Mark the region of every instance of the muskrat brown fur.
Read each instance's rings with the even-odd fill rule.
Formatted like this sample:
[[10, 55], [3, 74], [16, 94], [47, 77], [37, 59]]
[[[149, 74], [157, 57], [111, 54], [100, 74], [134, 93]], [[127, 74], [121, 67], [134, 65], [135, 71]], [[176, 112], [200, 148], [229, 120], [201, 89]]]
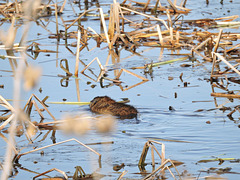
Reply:
[[129, 119], [136, 118], [138, 112], [133, 106], [122, 103], [119, 103], [107, 96], [96, 96], [90, 103], [90, 110], [95, 113], [104, 114], [109, 114], [120, 117], [122, 119]]

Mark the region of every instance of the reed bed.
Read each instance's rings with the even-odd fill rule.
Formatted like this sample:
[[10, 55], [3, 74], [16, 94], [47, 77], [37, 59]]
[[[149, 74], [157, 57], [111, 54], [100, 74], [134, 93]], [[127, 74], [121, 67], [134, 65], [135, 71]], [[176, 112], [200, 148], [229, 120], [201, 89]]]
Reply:
[[[41, 76], [41, 70], [30, 66], [26, 57], [36, 59], [39, 53], [55, 53], [59, 52], [45, 49], [40, 49], [37, 42], [34, 40], [26, 42], [26, 38], [30, 22], [36, 22], [37, 19], [48, 16], [55, 16], [55, 22], [56, 28], [53, 32], [49, 30], [46, 24], [38, 22], [42, 28], [50, 33], [48, 38], [57, 39], [58, 42], [63, 40], [65, 46], [76, 58], [74, 72], [71, 72], [68, 66], [68, 60], [64, 59], [60, 60], [60, 67], [67, 75], [60, 75], [63, 77], [62, 82], [71, 78], [78, 80], [79, 76], [84, 76], [95, 82], [100, 83], [101, 87], [106, 87], [103, 81], [107, 81], [114, 85], [118, 86], [122, 91], [126, 91], [149, 81], [149, 79], [131, 71], [138, 69], [143, 69], [147, 74], [153, 72], [156, 67], [181, 61], [188, 61], [195, 62], [197, 57], [201, 58], [203, 62], [207, 62], [212, 63], [211, 74], [209, 78], [212, 85], [212, 92], [210, 95], [214, 97], [222, 97], [230, 99], [236, 98], [240, 98], [239, 92], [234, 92], [228, 89], [228, 83], [239, 83], [239, 77], [240, 73], [237, 67], [240, 65], [238, 56], [240, 44], [235, 44], [240, 38], [240, 34], [226, 32], [221, 28], [218, 33], [209, 32], [211, 29], [235, 26], [239, 26], [240, 23], [235, 21], [238, 17], [237, 15], [212, 19], [181, 20], [181, 15], [190, 13], [191, 9], [186, 8], [187, 0], [179, 2], [167, 0], [169, 6], [162, 6], [161, 1], [159, 0], [154, 3], [150, 0], [146, 2], [141, 2], [130, 0], [124, 0], [121, 4], [115, 0], [110, 6], [110, 10], [108, 14], [104, 14], [103, 9], [99, 6], [93, 9], [86, 8], [74, 20], [66, 20], [60, 16], [64, 11], [67, 0], [60, 3], [53, 3], [51, 0], [44, 4], [39, 1], [29, 1], [22, 3], [18, 1], [0, 4], [1, 23], [11, 23], [6, 39], [4, 32], [0, 33], [2, 43], [0, 49], [6, 51], [6, 55], [1, 55], [1, 59], [8, 58], [15, 78], [14, 95], [14, 101], [13, 106], [3, 97], [0, 94], [0, 106], [5, 109], [6, 114], [0, 116], [2, 123], [0, 126], [0, 130], [9, 129], [9, 137], [2, 137], [6, 142], [7, 148], [5, 161], [2, 172], [2, 179], [7, 179], [15, 166], [19, 163], [19, 159], [23, 156], [50, 147], [59, 145], [71, 141], [75, 141], [97, 155], [100, 165], [102, 155], [90, 147], [74, 138], [56, 143], [54, 139], [56, 131], [60, 129], [59, 125], [65, 123], [67, 118], [59, 120], [50, 112], [47, 104], [65, 104], [86, 105], [90, 102], [80, 102], [80, 94], [78, 94], [78, 102], [46, 102], [47, 96], [44, 100], [40, 100], [34, 93], [29, 98], [25, 106], [21, 107], [19, 103], [21, 88], [20, 84], [24, 79], [26, 91], [31, 91], [38, 81]], [[132, 55], [139, 55], [137, 51], [139, 47], [151, 47], [172, 50], [185, 50], [189, 52], [181, 55], [185, 57], [165, 61], [148, 63], [143, 66], [135, 66], [128, 69], [120, 68], [114, 71], [114, 77], [107, 77], [110, 57], [112, 58], [112, 62], [120, 60], [119, 53], [121, 48], [132, 53]], [[149, 147], [151, 150], [152, 166], [156, 167], [154, 152], [160, 157], [159, 167], [147, 175], [143, 179], [155, 179], [167, 169], [174, 179], [181, 178], [174, 161], [165, 158], [165, 144], [155, 141], [150, 140], [145, 143], [138, 165], [141, 172], [148, 163], [145, 163]], [[48, 135], [52, 132], [53, 144], [37, 148], [23, 153], [16, 148], [15, 135], [19, 132], [25, 132], [26, 138], [30, 144], [34, 143], [38, 137], [35, 135], [41, 131], [47, 131], [44, 136], [40, 141], [44, 141]], [[96, 57], [86, 64], [80, 60], [80, 56], [83, 49], [88, 49], [88, 44], [91, 40], [95, 41], [98, 48], [102, 44], [107, 48], [109, 53], [105, 65], [102, 59]], [[82, 23], [90, 13], [94, 13], [99, 26], [102, 31], [97, 34], [97, 30], [91, 27], [85, 27]], [[23, 23], [25, 30], [19, 43], [15, 43], [17, 31], [16, 22], [25, 21], [28, 23]], [[121, 74], [125, 74], [136, 77], [140, 81], [133, 85], [125, 86], [121, 83], [127, 82]], [[56, 168], [40, 173], [34, 177], [34, 179], [53, 171], [59, 172], [67, 179], [68, 177], [65, 172]], [[81, 167], [77, 167], [74, 176], [75, 179], [80, 179], [87, 176]], [[34, 107], [40, 118], [39, 122], [32, 122], [31, 115]], [[235, 113], [240, 112], [239, 106], [235, 106], [228, 115], [230, 118]], [[94, 71], [91, 68], [92, 63], [98, 62], [99, 69]], [[89, 130], [89, 124], [84, 124], [81, 120], [82, 125], [86, 126], [81, 129], [83, 133]], [[117, 179], [121, 179], [128, 173], [124, 170]], [[103, 127], [107, 130], [99, 130], [99, 132], [111, 131], [112, 127]], [[161, 144], [161, 153], [159, 152], [154, 144]], [[130, 20], [130, 16], [138, 16], [137, 20]], [[52, 121], [45, 122], [46, 116], [50, 117]], [[169, 164], [174, 167], [175, 175], [171, 170]], [[76, 47], [76, 51], [71, 51], [69, 47]], [[197, 29], [204, 27], [208, 30], [202, 31]], [[70, 39], [77, 42], [69, 45]], [[75, 117], [70, 117], [71, 122], [75, 122]], [[79, 62], [85, 67], [80, 70]], [[60, 23], [65, 30], [59, 30]], [[15, 55], [16, 52], [22, 54], [19, 57]], [[85, 117], [85, 119], [95, 119], [92, 117]], [[220, 89], [221, 93], [216, 91], [215, 89]], [[76, 89], [79, 93], [79, 84]], [[216, 107], [219, 107], [216, 102]]]

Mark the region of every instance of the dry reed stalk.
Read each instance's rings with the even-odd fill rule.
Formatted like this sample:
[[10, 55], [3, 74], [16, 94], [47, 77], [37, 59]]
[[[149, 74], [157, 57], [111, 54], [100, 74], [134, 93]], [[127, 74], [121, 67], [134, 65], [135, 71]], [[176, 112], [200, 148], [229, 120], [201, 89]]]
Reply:
[[22, 59], [20, 57], [12, 56], [5, 55], [7, 56], [3, 55], [0, 55], [1, 58], [4, 59], [8, 58], [9, 59]]
[[[175, 5], [176, 8], [181, 9], [185, 11], [186, 11], [187, 14], [190, 10], [191, 12], [191, 9], [185, 8], [181, 6]], [[182, 11], [177, 10], [177, 13], [180, 13]]]
[[[83, 75], [95, 82], [97, 82], [97, 80], [92, 78], [93, 77], [91, 77], [84, 73], [82, 73]], [[93, 72], [92, 74], [98, 79], [98, 75], [97, 77]], [[100, 77], [99, 79], [101, 79]]]
[[19, 9], [18, 5], [18, 3], [19, 5], [18, 0], [15, 0], [15, 4], [16, 14], [19, 14]]
[[[160, 25], [156, 25], [154, 26], [142, 29], [135, 31], [134, 31], [127, 33], [131, 36], [137, 37], [140, 36], [141, 38], [141, 33], [149, 31], [156, 28], [156, 27]], [[154, 32], [153, 34], [155, 34]]]
[[183, 7], [185, 7], [187, 2], [187, 0], [181, 0], [183, 1], [179, 4]]
[[54, 120], [56, 121], [56, 119], [51, 113], [48, 109], [46, 105], [34, 94], [32, 94], [43, 107], [53, 119]]
[[119, 34], [115, 34], [111, 40], [111, 45], [110, 43], [111, 49], [109, 50], [112, 50], [113, 46], [116, 42], [116, 41], [119, 37]]
[[167, 0], [170, 5], [174, 10], [176, 13], [177, 11], [177, 9], [175, 5], [173, 5], [177, 3], [175, 3], [173, 4], [171, 0]]
[[233, 47], [227, 50], [226, 49], [226, 53], [227, 53], [235, 49], [240, 46], [240, 44], [238, 44]]
[[[44, 141], [52, 130], [49, 130], [43, 137], [42, 139], [37, 142], [41, 142]], [[36, 137], [36, 139], [37, 139], [37, 138]]]
[[169, 10], [167, 8], [166, 12], [168, 19], [169, 25], [168, 23], [169, 27], [172, 27], [172, 21]]
[[214, 49], [214, 51], [212, 52], [216, 53], [219, 46], [220, 41], [222, 34], [223, 30], [221, 28], [220, 31], [218, 35]]
[[[27, 101], [27, 102], [24, 107], [23, 110], [25, 110], [25, 111], [30, 116], [31, 113], [31, 110], [32, 110], [32, 98], [34, 97], [31, 95]], [[27, 108], [27, 109], [26, 108]], [[26, 109], [26, 110], [25, 109]]]
[[[227, 68], [224, 72], [223, 70], [223, 74], [228, 72], [231, 68]], [[240, 63], [236, 63], [238, 64], [233, 65], [233, 67], [236, 67], [240, 65]]]
[[[83, 29], [82, 42], [83, 40], [84, 45], [87, 44], [88, 37], [87, 32], [87, 30]], [[88, 49], [88, 46], [86, 46], [87, 48]], [[90, 50], [88, 50], [88, 51], [89, 51]]]
[[90, 143], [85, 144], [88, 145], [97, 145], [102, 144], [100, 145], [105, 144], [114, 144], [114, 141], [106, 141], [108, 142], [104, 142]]
[[122, 179], [124, 175], [126, 175], [128, 171], [126, 170], [124, 170], [120, 175], [117, 180], [121, 180]]
[[[161, 150], [161, 154], [162, 155], [158, 154], [161, 159], [162, 159], [162, 164], [165, 160], [165, 144], [152, 140], [150, 141], [153, 143], [154, 143], [158, 144], [162, 146]], [[158, 152], [157, 150], [156, 152]]]
[[85, 67], [80, 73], [83, 73], [92, 63], [96, 60], [100, 68], [100, 69], [104, 71], [104, 68], [101, 63], [98, 57], [96, 57], [86, 66]]
[[200, 56], [204, 59], [211, 62], [212, 60], [212, 58], [210, 58], [206, 56], [205, 56], [194, 49], [191, 50], [193, 55], [193, 53], [195, 53]]
[[155, 166], [155, 161], [154, 154], [154, 150], [153, 146], [155, 145], [151, 145], [149, 142], [149, 146], [151, 147], [151, 152], [152, 162], [152, 166]]
[[211, 52], [215, 55], [228, 66], [235, 72], [239, 75], [240, 75], [240, 72], [233, 66], [222, 56], [218, 53], [213, 52]]
[[[51, 30], [47, 29], [46, 25], [40, 23], [37, 25], [41, 27], [49, 33], [49, 34], [53, 34], [53, 32]], [[42, 22], [40, 19], [39, 22]]]
[[101, 22], [103, 26], [105, 36], [109, 47], [111, 50], [110, 42], [107, 31], [105, 20], [103, 13], [103, 12], [102, 8], [100, 8], [98, 9], [100, 14]]
[[[77, 166], [75, 167], [76, 169], [74, 173], [73, 178], [74, 180], [77, 179], [75, 180], [80, 179], [84, 178], [83, 179], [87, 178], [85, 179], [91, 178], [92, 180], [92, 175], [87, 175], [84, 171], [81, 166]], [[94, 180], [96, 178], [94, 175]]]
[[[135, 34], [134, 37], [135, 38], [145, 38], [153, 36], [158, 36], [158, 32], [149, 33], [149, 31], [146, 35], [146, 33], [137, 33], [137, 34], [134, 32], [129, 33], [131, 34]], [[152, 27], [140, 30], [142, 32], [150, 30], [155, 28], [157, 26], [154, 26]], [[163, 35], [166, 35], [170, 33], [170, 31], [168, 30], [164, 30], [166, 31], [161, 31], [162, 36]]]
[[145, 143], [143, 149], [142, 153], [141, 154], [140, 160], [139, 161], [138, 166], [142, 166], [143, 168], [146, 158], [149, 148], [149, 144], [147, 143]]
[[[212, 88], [218, 88], [222, 90], [229, 91], [227, 87], [224, 87], [224, 86], [217, 83], [217, 85], [215, 82], [213, 85], [212, 83]], [[221, 79], [221, 84], [223, 84], [222, 80]], [[227, 81], [227, 83], [228, 83], [228, 82]], [[213, 92], [214, 92], [214, 91], [213, 90]]]
[[[110, 8], [110, 14], [109, 18], [108, 31], [109, 39], [112, 41], [113, 41], [115, 29], [115, 24], [114, 26], [115, 22], [115, 18], [114, 20], [115, 16], [112, 14], [114, 14], [113, 9], [113, 5], [111, 5]], [[110, 43], [113, 44], [112, 42]], [[112, 49], [112, 46], [111, 47]]]
[[11, 19], [11, 25], [8, 30], [7, 34], [5, 34], [1, 29], [0, 33], [0, 37], [2, 42], [3, 42], [4, 46], [7, 50], [12, 50], [14, 46], [14, 41], [16, 36], [17, 30], [17, 28], [15, 28], [15, 23], [16, 19], [14, 15]]
[[123, 71], [129, 74], [131, 74], [131, 75], [143, 80], [144, 81], [150, 81], [148, 79], [138, 75], [139, 74], [136, 74], [130, 71], [125, 69], [121, 69], [119, 73], [116, 77], [116, 79], [119, 79]]
[[173, 33], [173, 29], [174, 28], [170, 27], [170, 34], [171, 44], [174, 45], [174, 41], [173, 43], [174, 40]]
[[159, 38], [159, 41], [161, 45], [164, 45], [164, 43], [162, 35], [161, 29], [159, 25], [157, 25], [157, 29]]
[[77, 22], [79, 21], [79, 19], [87, 13], [90, 12], [97, 10], [99, 10], [99, 8], [97, 8], [93, 9], [84, 11], [80, 16], [79, 14], [79, 17], [74, 20], [69, 26], [67, 26], [66, 30], [67, 30], [73, 25]]
[[154, 153], [153, 155], [154, 149], [158, 155], [161, 159], [161, 163], [163, 163], [165, 160], [165, 147], [166, 146], [162, 147], [162, 155], [160, 154], [154, 145], [152, 145], [151, 149], [152, 147], [151, 151], [152, 149], [152, 156], [153, 158], [152, 159], [154, 160]]
[[194, 48], [194, 50], [197, 50], [201, 48], [207, 43], [209, 43], [207, 42], [213, 39], [210, 37], [208, 38], [197, 46], [197, 47]]
[[105, 66], [107, 66], [109, 62], [110, 57], [113, 51], [114, 50], [109, 50], [109, 51], [105, 64]]
[[[68, 60], [66, 59], [61, 59], [60, 63], [60, 67], [65, 73], [66, 71], [67, 76], [72, 76], [72, 73], [69, 72]], [[63, 65], [63, 61], [65, 64], [65, 68]], [[77, 52], [76, 53], [77, 55]]]
[[114, 0], [113, 9], [114, 14], [115, 24], [116, 31], [119, 35], [120, 33], [120, 20], [119, 16], [120, 12], [120, 8], [118, 7], [120, 7], [119, 3], [118, 3]]
[[[153, 167], [155, 165], [154, 154], [154, 150], [156, 151], [159, 156], [161, 160], [161, 163], [164, 163], [165, 161], [165, 145], [162, 143], [160, 143], [156, 141], [148, 140], [145, 144], [143, 150], [138, 164], [139, 166], [143, 166], [146, 158], [149, 147], [151, 147], [152, 163]], [[160, 154], [156, 148], [153, 143], [160, 144], [162, 146], [161, 151], [162, 155]]]
[[1, 124], [0, 129], [1, 130], [14, 119], [14, 114], [12, 114], [8, 119]]
[[62, 13], [64, 9], [66, 2], [66, 0], [64, 0], [64, 1], [60, 9], [59, 13]]
[[[34, 180], [39, 177], [53, 171], [56, 171], [60, 173], [64, 176], [65, 179], [68, 179], [68, 177], [65, 172], [60, 170], [56, 168], [53, 168], [49, 170], [42, 173], [38, 175], [33, 177], [33, 180]], [[52, 178], [48, 178], [46, 179], [50, 179]]]
[[230, 98], [240, 98], [240, 95], [236, 94], [232, 94], [220, 93], [211, 93], [211, 96], [215, 97], [219, 97]]
[[169, 161], [168, 160], [170, 159], [168, 159], [163, 163], [158, 167], [158, 168], [153, 171], [152, 172], [152, 173], [143, 178], [143, 180], [147, 180], [151, 178], [154, 174], [165, 166]]
[[0, 116], [0, 121], [3, 122], [1, 121], [5, 121], [12, 115], [6, 115], [4, 116]]
[[159, 6], [161, 9], [162, 6], [161, 1], [159, 0]]
[[[122, 17], [122, 20], [124, 21], [125, 20], [129, 22], [129, 23], [136, 24], [134, 22], [124, 17], [123, 12], [120, 5], [118, 3], [118, 8], [120, 13]], [[124, 23], [123, 21], [122, 24], [122, 31], [124, 28]]]
[[44, 117], [40, 110], [38, 106], [34, 100], [32, 100], [32, 102], [36, 109], [42, 119], [44, 119]]
[[7, 146], [4, 164], [3, 170], [1, 174], [1, 179], [3, 180], [7, 180], [10, 174], [11, 169], [12, 167], [13, 149], [12, 147], [15, 147], [15, 143], [16, 126], [19, 119], [18, 119], [20, 115], [20, 106], [21, 82], [23, 74], [24, 62], [24, 56], [21, 52], [22, 58], [19, 62], [18, 67], [14, 75], [15, 79], [14, 84], [13, 97], [13, 106], [15, 110], [13, 119], [11, 121], [11, 127], [9, 131], [9, 135], [8, 140], [9, 138], [9, 143]]
[[16, 110], [10, 105], [12, 104], [9, 104], [7, 100], [0, 95], [0, 105], [12, 111], [13, 112]]
[[227, 113], [228, 118], [230, 116], [231, 117], [233, 113], [234, 113], [238, 110], [240, 114], [240, 107], [238, 106], [234, 107], [234, 111], [233, 109], [228, 115]]
[[79, 80], [77, 79], [75, 79], [76, 89], [77, 95], [77, 99], [79, 103], [80, 101], [80, 91]]
[[[0, 132], [0, 137], [8, 144], [9, 143], [7, 138], [1, 133]], [[17, 154], [19, 153], [19, 151], [17, 151], [17, 149], [13, 146], [11, 145], [13, 144], [9, 144], [13, 147], [12, 148], [16, 155]], [[2, 168], [3, 168], [3, 167], [2, 166]]]
[[161, 6], [159, 4], [160, 0], [157, 0], [153, 9], [153, 11], [156, 15], [156, 13], [158, 6]]
[[67, 26], [68, 25], [66, 25], [64, 20], [62, 16], [60, 16], [61, 22], [62, 20], [62, 24], [66, 30]]
[[151, 0], [148, 0], [143, 9], [143, 11], [146, 11]]
[[[164, 166], [168, 163], [170, 162], [171, 164], [175, 169], [178, 175], [180, 180], [182, 179], [181, 176], [173, 162], [169, 159], [166, 160], [155, 170], [150, 174], [148, 175], [144, 178], [142, 179], [145, 180], [151, 179], [155, 178], [153, 177], [155, 173], [161, 169], [166, 168]], [[175, 177], [171, 172], [171, 170], [170, 172], [174, 179], [177, 179]], [[170, 170], [169, 168], [167, 169]]]
[[178, 30], [176, 33], [176, 43], [179, 44], [180, 36], [180, 34]]
[[136, 5], [145, 6], [146, 3], [145, 2], [141, 2], [132, 0], [128, 0], [128, 1], [138, 4]]
[[[12, 160], [14, 151], [13, 147], [15, 147], [15, 143], [16, 126], [20, 116], [20, 101], [21, 91], [21, 87], [23, 76], [23, 72], [25, 64], [25, 55], [22, 51], [20, 54], [21, 56], [21, 60], [18, 61], [18, 66], [15, 72], [14, 73], [14, 81], [13, 100], [13, 106], [15, 110], [13, 119], [11, 121], [11, 126], [9, 132], [9, 138], [8, 136], [9, 141], [8, 145], [7, 145], [5, 157], [3, 170], [1, 174], [1, 179], [4, 180], [8, 179], [12, 166]], [[25, 23], [23, 32], [27, 32], [29, 29], [29, 22]], [[16, 37], [13, 38], [11, 34], [8, 38], [13, 41], [9, 42], [10, 47], [13, 47], [13, 43], [15, 38]], [[25, 44], [25, 39], [22, 40], [23, 44], [24, 46]], [[33, 9], [37, 7], [33, 7], [29, 6]]]
[[63, 141], [53, 144], [52, 144], [39, 148], [23, 153], [19, 154], [18, 155], [15, 160], [17, 162], [18, 162], [21, 156], [34, 152], [50, 147], [54, 146], [68, 142], [72, 141], [76, 141], [78, 143], [91, 151], [99, 156], [99, 160], [101, 160], [101, 154], [97, 152], [88, 146], [74, 138], [70, 139]]
[[177, 180], [177, 178], [175, 178], [175, 177], [171, 170], [168, 166], [165, 166], [165, 168], [169, 171], [173, 178]]
[[75, 73], [74, 74], [77, 78], [78, 76], [79, 62], [79, 58], [80, 48], [79, 50], [80, 46], [80, 39], [81, 37], [80, 30], [78, 30], [77, 46], [76, 54], [75, 69]]
[[232, 16], [224, 17], [212, 19], [216, 21], [218, 20], [222, 20], [227, 19], [224, 21], [232, 21], [238, 18], [240, 16], [236, 15], [234, 15]]
[[129, 9], [124, 7], [120, 7], [120, 8], [125, 10], [128, 11], [133, 12], [133, 13], [141, 15], [155, 20], [158, 21], [162, 22], [167, 29], [169, 29], [169, 28], [164, 20], [157, 18], [156, 18], [152, 16], [150, 16], [146, 14], [138, 12], [134, 10]]
[[58, 38], [58, 41], [60, 37], [59, 36], [58, 23], [58, 14], [57, 5], [55, 2], [55, 12], [56, 26], [56, 34]]
[[47, 122], [43, 123], [43, 122], [37, 124], [37, 126], [40, 125], [41, 126], [42, 125], [46, 125], [55, 124], [53, 125], [63, 123], [67, 120], [58, 120], [56, 121]]
[[[122, 34], [118, 33], [119, 38], [121, 39], [125, 46], [127, 46], [129, 41], [125, 40]], [[126, 33], [126, 35], [130, 40], [131, 42], [132, 40], [133, 45], [131, 46], [135, 46], [134, 40], [131, 39], [133, 38], [129, 37]], [[130, 47], [130, 49], [131, 49], [131, 48]]]
[[56, 121], [56, 119], [51, 113], [43, 102], [34, 94], [32, 94], [28, 100], [26, 104], [23, 109], [25, 110], [26, 106], [27, 108], [31, 102], [33, 97], [35, 97], [37, 100], [43, 107], [54, 120]]

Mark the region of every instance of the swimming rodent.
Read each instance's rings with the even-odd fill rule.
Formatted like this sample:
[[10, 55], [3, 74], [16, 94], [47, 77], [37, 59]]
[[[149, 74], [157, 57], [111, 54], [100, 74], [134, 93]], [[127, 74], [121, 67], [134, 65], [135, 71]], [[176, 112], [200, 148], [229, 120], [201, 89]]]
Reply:
[[136, 118], [137, 116], [138, 111], [133, 106], [122, 103], [117, 102], [109, 97], [107, 96], [96, 96], [90, 103], [90, 110], [95, 113], [104, 114], [111, 114], [111, 115], [120, 117], [120, 119], [129, 119]]

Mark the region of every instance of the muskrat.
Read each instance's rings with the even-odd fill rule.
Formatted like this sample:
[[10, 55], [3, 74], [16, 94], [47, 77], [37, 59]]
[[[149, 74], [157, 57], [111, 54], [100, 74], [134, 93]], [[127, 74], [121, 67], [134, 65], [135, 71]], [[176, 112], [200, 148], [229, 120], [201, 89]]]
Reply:
[[138, 112], [133, 106], [122, 103], [119, 103], [107, 96], [96, 96], [90, 103], [90, 110], [95, 113], [104, 114], [109, 114], [120, 117], [122, 119], [129, 119], [136, 118]]

